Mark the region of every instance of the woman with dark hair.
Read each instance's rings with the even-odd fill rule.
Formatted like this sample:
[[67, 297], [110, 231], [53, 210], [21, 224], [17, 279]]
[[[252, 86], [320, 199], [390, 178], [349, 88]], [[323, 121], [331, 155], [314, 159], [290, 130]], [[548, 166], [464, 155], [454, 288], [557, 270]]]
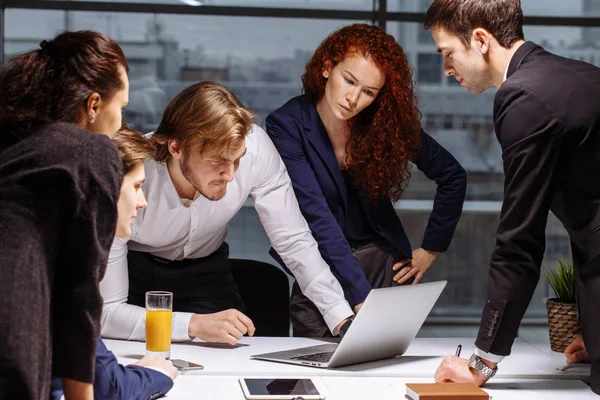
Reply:
[[[171, 361], [159, 356], [145, 356], [140, 360], [133, 364], [125, 366], [119, 364], [115, 356], [107, 348], [100, 337], [96, 351], [95, 374], [93, 385], [95, 400], [145, 400], [149, 398], [155, 399], [164, 396], [172, 387], [178, 372]], [[117, 208], [118, 213], [115, 236], [121, 238], [128, 238], [131, 234], [133, 220], [139, 210], [145, 208], [147, 203], [141, 186], [145, 179], [144, 160], [151, 157], [155, 151], [155, 147], [152, 142], [133, 129], [124, 124], [122, 128], [110, 139], [121, 155], [124, 172]], [[53, 379], [50, 399], [57, 400], [61, 398], [63, 393], [59, 379]], [[116, 279], [128, 279], [120, 276]]]
[[97, 32], [64, 32], [52, 40], [41, 42], [40, 48], [12, 58], [0, 73], [0, 294], [0, 398], [48, 399], [51, 374], [62, 379], [66, 398], [93, 398], [92, 386], [96, 345], [98, 340], [102, 301], [98, 287], [107, 263], [108, 252], [114, 236], [117, 216], [117, 203], [123, 175], [123, 164], [109, 138], [121, 127], [121, 113], [128, 101], [127, 63], [120, 47], [112, 40]]
[[[267, 131], [285, 162], [301, 209], [318, 243], [322, 255], [342, 284], [348, 301], [357, 311], [372, 287], [386, 287], [407, 282], [417, 283], [439, 254], [448, 248], [461, 212], [466, 189], [466, 173], [457, 161], [421, 128], [411, 69], [405, 54], [394, 38], [375, 26], [356, 24], [339, 29], [324, 40], [309, 61], [302, 79], [305, 94], [292, 99], [266, 118]], [[433, 208], [421, 247], [413, 251], [407, 236], [393, 206], [400, 198], [410, 178], [411, 162], [438, 184]], [[291, 314], [295, 336], [326, 336], [327, 331], [320, 315], [309, 300], [301, 294], [298, 285], [293, 286], [291, 304]]]

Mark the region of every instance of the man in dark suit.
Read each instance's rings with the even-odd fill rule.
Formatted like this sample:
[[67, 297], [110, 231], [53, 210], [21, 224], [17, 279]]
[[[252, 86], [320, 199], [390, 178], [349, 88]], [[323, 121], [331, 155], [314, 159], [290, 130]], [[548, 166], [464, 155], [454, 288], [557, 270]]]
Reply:
[[522, 26], [523, 16], [519, 0], [435, 0], [428, 10], [425, 21], [425, 29], [431, 29], [438, 50], [444, 57], [444, 70], [472, 93], [477, 94], [493, 86], [499, 88], [495, 97], [493, 114], [496, 134], [502, 148], [505, 177], [505, 192], [495, 246], [491, 259], [488, 292], [474, 354], [469, 361], [452, 356], [446, 357], [436, 372], [436, 379], [440, 381], [469, 381], [482, 385], [495, 373], [498, 361], [509, 354], [521, 320], [528, 306], [539, 278], [545, 243], [545, 228], [549, 211], [553, 212], [563, 224], [571, 239], [572, 255], [576, 273], [578, 303], [584, 342], [580, 343], [581, 351], [585, 347], [592, 365], [591, 384], [593, 392], [600, 393], [600, 259], [600, 69], [590, 64], [553, 55], [534, 43], [524, 41]]

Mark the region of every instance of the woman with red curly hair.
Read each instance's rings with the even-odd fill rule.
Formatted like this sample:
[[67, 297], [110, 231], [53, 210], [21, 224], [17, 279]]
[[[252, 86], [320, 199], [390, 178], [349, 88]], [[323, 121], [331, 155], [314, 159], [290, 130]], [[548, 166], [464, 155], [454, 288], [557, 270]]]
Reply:
[[[454, 157], [422, 130], [411, 68], [403, 50], [393, 37], [377, 27], [365, 24], [356, 24], [341, 28], [330, 35], [322, 42], [307, 65], [302, 80], [305, 94], [294, 98], [266, 118], [267, 131], [281, 155], [289, 172], [299, 204], [317, 242], [322, 255], [344, 288], [347, 299], [357, 312], [371, 289], [419, 281], [439, 254], [448, 248], [461, 213], [466, 189], [466, 173]], [[407, 236], [393, 206], [400, 198], [410, 178], [411, 162], [437, 184], [437, 193], [421, 247], [413, 251]], [[291, 316], [295, 336], [322, 337], [329, 333], [319, 312], [295, 284], [292, 291]]]

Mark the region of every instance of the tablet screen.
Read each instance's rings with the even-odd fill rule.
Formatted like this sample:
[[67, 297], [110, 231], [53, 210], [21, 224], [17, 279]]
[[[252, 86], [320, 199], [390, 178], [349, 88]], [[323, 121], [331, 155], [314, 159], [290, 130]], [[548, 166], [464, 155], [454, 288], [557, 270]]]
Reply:
[[300, 396], [307, 395], [319, 395], [319, 392], [313, 383], [311, 379], [268, 379], [246, 378], [244, 379], [250, 395], [296, 395]]

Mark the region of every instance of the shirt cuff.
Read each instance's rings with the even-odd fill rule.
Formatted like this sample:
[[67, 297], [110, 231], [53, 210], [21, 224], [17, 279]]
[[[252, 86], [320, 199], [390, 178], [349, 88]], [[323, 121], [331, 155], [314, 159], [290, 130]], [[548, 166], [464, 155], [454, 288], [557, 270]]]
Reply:
[[146, 368], [154, 370], [161, 373], [165, 375], [171, 379], [172, 379], [166, 370], [160, 367], [152, 366], [147, 366], [149, 367], [144, 367]]
[[351, 309], [347, 302], [343, 301], [338, 303], [334, 306], [329, 309], [327, 313], [322, 315], [331, 333], [334, 334], [334, 331], [338, 324], [354, 314]]
[[490, 353], [484, 351], [476, 347], [475, 346], [474, 354], [482, 358], [492, 362], [497, 363], [501, 362], [503, 360], [504, 356], [497, 355]]
[[172, 337], [172, 341], [179, 342], [190, 341], [192, 338], [188, 335], [188, 331], [190, 320], [194, 313], [176, 312], [173, 315], [173, 320]]

